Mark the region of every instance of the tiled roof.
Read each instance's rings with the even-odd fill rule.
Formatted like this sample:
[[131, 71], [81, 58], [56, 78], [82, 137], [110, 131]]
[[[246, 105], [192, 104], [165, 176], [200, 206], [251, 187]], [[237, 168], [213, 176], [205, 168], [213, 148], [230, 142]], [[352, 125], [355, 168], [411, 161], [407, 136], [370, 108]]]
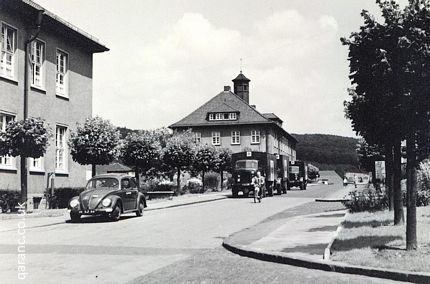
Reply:
[[[270, 121], [239, 97], [230, 91], [223, 91], [181, 120], [171, 125], [170, 128], [199, 126], [210, 125], [224, 125], [247, 124], [252, 124], [271, 123]], [[214, 112], [222, 112], [225, 110], [230, 111], [234, 110], [240, 112], [238, 120], [224, 121], [206, 121], [207, 113]]]
[[131, 168], [120, 163], [116, 162], [115, 162], [108, 165], [97, 165], [97, 172], [100, 173], [124, 173], [133, 171]]
[[263, 113], [263, 116], [267, 118], [268, 119], [274, 120], [278, 120], [282, 121], [283, 120], [279, 118], [276, 114], [272, 113]]

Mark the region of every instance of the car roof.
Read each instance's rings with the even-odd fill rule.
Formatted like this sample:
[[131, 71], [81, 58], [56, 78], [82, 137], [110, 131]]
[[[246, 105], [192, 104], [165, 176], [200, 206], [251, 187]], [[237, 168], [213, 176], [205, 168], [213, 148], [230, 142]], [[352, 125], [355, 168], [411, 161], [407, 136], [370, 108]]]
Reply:
[[93, 178], [104, 177], [121, 178], [126, 177], [133, 178], [130, 175], [122, 173], [108, 173], [104, 174], [99, 174], [92, 177]]

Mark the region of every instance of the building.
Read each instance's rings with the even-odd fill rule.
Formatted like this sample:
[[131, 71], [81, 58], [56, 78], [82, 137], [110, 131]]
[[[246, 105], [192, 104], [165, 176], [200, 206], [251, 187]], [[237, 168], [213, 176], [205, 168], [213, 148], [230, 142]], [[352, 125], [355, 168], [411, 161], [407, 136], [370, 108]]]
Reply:
[[290, 160], [296, 160], [296, 146], [297, 140], [286, 131], [283, 127], [283, 121], [273, 113], [260, 113], [255, 106], [249, 104], [249, 79], [241, 72], [233, 81], [234, 85], [234, 94], [231, 90], [229, 86], [225, 86], [223, 91], [181, 120], [171, 125], [170, 128], [174, 130], [181, 130], [192, 129], [196, 142], [206, 143], [219, 147], [230, 148], [233, 152], [252, 151], [267, 152], [273, 154], [278, 154], [287, 155]]
[[[73, 162], [69, 154], [67, 142], [70, 131], [76, 127], [76, 123], [83, 123], [87, 117], [92, 117], [92, 98], [93, 54], [108, 51], [108, 49], [94, 38], [30, 0], [0, 0], [1, 49], [0, 66], [0, 131], [4, 131], [7, 123], [12, 120], [21, 120], [24, 116], [24, 102], [25, 58], [26, 41], [37, 33], [36, 20], [38, 16], [38, 11], [43, 11], [43, 15], [39, 33], [34, 41], [28, 44], [28, 117], [41, 117], [48, 122], [54, 134], [49, 147], [45, 156], [38, 159], [29, 159], [28, 194], [30, 204], [33, 197], [40, 198], [49, 184], [48, 175], [55, 172], [55, 187], [72, 187], [81, 186], [85, 183], [87, 176], [86, 167]], [[0, 157], [0, 189], [20, 190], [20, 158]]]

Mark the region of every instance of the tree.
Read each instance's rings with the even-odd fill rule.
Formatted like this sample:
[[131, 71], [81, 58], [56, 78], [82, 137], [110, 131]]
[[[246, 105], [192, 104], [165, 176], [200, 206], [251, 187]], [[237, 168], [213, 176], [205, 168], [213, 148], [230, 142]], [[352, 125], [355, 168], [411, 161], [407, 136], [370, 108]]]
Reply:
[[176, 132], [166, 141], [166, 145], [163, 151], [162, 156], [163, 162], [170, 168], [176, 171], [177, 175], [177, 190], [180, 191], [180, 179], [181, 171], [184, 170], [189, 169], [193, 161], [195, 144], [191, 131], [185, 131], [183, 132]]
[[161, 155], [161, 149], [160, 144], [156, 136], [152, 132], [148, 131], [141, 131], [137, 133], [129, 133], [125, 139], [121, 148], [121, 159], [124, 164], [132, 167], [135, 171], [135, 176], [140, 186], [140, 173], [146, 174], [149, 170], [157, 165]]
[[205, 173], [211, 170], [215, 169], [217, 156], [217, 152], [215, 147], [205, 144], [201, 144], [197, 146], [196, 145], [194, 161], [193, 162], [193, 167], [197, 170], [202, 172], [202, 189], [204, 192], [205, 186]]
[[376, 145], [369, 145], [364, 139], [360, 139], [357, 146], [357, 154], [361, 168], [368, 172], [373, 172], [374, 174], [375, 166], [375, 161], [381, 160], [385, 158], [384, 157], [382, 153], [383, 151], [380, 146]]
[[6, 127], [6, 131], [0, 134], [0, 155], [19, 156], [21, 157], [21, 165], [20, 169], [21, 173], [21, 203], [24, 204], [27, 200], [27, 176], [28, 172], [26, 159], [30, 157], [33, 158], [41, 158], [46, 152], [51, 134], [50, 128], [42, 118], [28, 118], [24, 120], [10, 122]]
[[99, 117], [95, 117], [93, 118], [87, 118], [84, 124], [82, 125], [77, 124], [77, 128], [75, 132], [72, 132], [69, 143], [72, 159], [76, 162], [82, 165], [92, 165], [92, 176], [96, 175], [96, 165], [103, 165], [108, 164], [114, 161], [118, 154], [119, 138], [119, 132], [115, 126], [110, 122]]
[[220, 173], [221, 185], [221, 190], [223, 190], [223, 177], [224, 171], [229, 171], [231, 168], [231, 156], [232, 152], [230, 149], [226, 148], [219, 148], [221, 149], [217, 149], [216, 153], [217, 155], [214, 169]]

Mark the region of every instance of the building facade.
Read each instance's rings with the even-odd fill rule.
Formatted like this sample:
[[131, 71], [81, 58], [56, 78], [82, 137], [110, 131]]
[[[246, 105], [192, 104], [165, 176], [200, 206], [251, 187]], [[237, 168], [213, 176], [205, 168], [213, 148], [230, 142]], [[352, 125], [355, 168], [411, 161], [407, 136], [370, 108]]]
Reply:
[[[92, 88], [93, 54], [109, 50], [97, 40], [30, 0], [0, 0], [1, 49], [0, 66], [0, 131], [4, 131], [8, 122], [23, 119], [24, 112], [25, 51], [27, 45], [28, 55], [28, 117], [40, 117], [46, 120], [52, 130], [53, 136], [45, 156], [38, 159], [28, 159], [29, 174], [28, 179], [28, 194], [30, 204], [33, 197], [40, 198], [49, 184], [48, 175], [55, 172], [55, 187], [70, 187], [81, 186], [85, 183], [87, 175], [87, 168], [73, 162], [70, 156], [67, 143], [70, 132], [75, 129], [77, 123], [83, 123], [87, 117], [92, 117]], [[20, 158], [2, 156], [0, 160], [0, 189], [20, 190]], [[37, 33], [35, 24], [39, 10], [43, 11], [43, 15], [39, 34], [30, 44], [25, 43]]]
[[182, 130], [191, 129], [196, 142], [232, 149], [233, 153], [245, 151], [255, 151], [286, 155], [292, 161], [296, 160], [296, 146], [297, 140], [286, 131], [282, 126], [283, 122], [279, 117], [272, 113], [260, 113], [255, 106], [249, 104], [249, 84], [250, 80], [241, 73], [233, 80], [234, 86], [234, 93], [229, 86], [224, 86], [224, 91], [215, 96], [209, 101], [181, 120], [171, 125], [170, 128], [174, 130]]

